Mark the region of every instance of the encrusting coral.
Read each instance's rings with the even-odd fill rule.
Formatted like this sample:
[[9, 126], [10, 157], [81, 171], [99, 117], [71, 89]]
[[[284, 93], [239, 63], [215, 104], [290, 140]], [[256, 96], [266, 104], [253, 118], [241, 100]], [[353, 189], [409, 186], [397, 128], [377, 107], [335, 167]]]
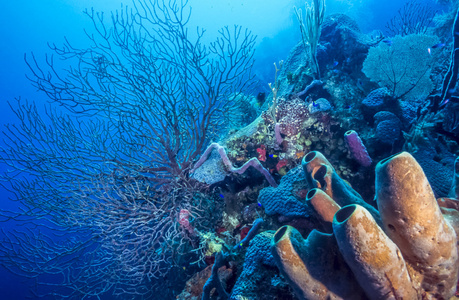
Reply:
[[[321, 209], [321, 200], [324, 207], [330, 207], [335, 212], [332, 225], [333, 233], [329, 234], [313, 230], [305, 240], [294, 227], [283, 226], [274, 235], [271, 248], [276, 264], [295, 292], [296, 296], [300, 299], [448, 299], [454, 295], [458, 278], [459, 263], [458, 256], [458, 245], [456, 231], [459, 219], [457, 210], [445, 206], [455, 206], [457, 200], [448, 198], [443, 199], [442, 209], [438, 204], [421, 167], [409, 153], [405, 152], [393, 156], [379, 162], [376, 168], [376, 196], [379, 212], [370, 206], [364, 204], [356, 192], [336, 174], [327, 160], [319, 152], [311, 152], [304, 157], [303, 164], [305, 175], [313, 189], [308, 193], [307, 200], [308, 205], [312, 203], [318, 219], [330, 226], [330, 214]], [[340, 210], [338, 205], [345, 205]], [[339, 279], [333, 280], [337, 275]]]

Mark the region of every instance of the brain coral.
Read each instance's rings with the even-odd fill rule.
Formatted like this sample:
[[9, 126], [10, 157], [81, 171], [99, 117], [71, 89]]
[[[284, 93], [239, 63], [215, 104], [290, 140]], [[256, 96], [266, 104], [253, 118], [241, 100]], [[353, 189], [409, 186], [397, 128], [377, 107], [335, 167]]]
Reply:
[[230, 296], [230, 300], [255, 299], [268, 299], [270, 293], [273, 293], [274, 288], [270, 285], [272, 278], [276, 276], [278, 272], [275, 267], [274, 259], [270, 250], [271, 240], [274, 234], [274, 231], [266, 231], [255, 236], [251, 242], [246, 254], [242, 273], [237, 280]]
[[306, 188], [306, 179], [300, 166], [291, 170], [282, 178], [278, 187], [276, 188], [271, 187], [265, 188], [259, 193], [258, 201], [263, 207], [268, 215], [276, 215], [276, 214], [289, 217], [306, 217], [309, 215], [308, 208], [304, 202], [300, 201], [299, 191]]

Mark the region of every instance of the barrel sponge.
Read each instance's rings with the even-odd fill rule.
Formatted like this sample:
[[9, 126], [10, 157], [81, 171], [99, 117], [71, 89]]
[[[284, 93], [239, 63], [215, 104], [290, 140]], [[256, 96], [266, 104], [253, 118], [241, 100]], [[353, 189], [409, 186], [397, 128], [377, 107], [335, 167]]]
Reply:
[[421, 287], [434, 297], [439, 298], [453, 295], [456, 288], [459, 265], [456, 233], [450, 224], [445, 220], [429, 183], [421, 167], [410, 153], [403, 152], [378, 162], [376, 169], [376, 198], [383, 223], [383, 227], [388, 236], [397, 244], [406, 260], [418, 274], [421, 283]]
[[322, 226], [323, 231], [327, 233], [332, 233], [332, 224], [334, 215], [341, 207], [330, 197], [323, 191], [319, 189], [315, 188], [309, 191], [306, 197], [306, 202], [308, 206], [312, 208], [313, 212], [313, 216], [317, 219]]

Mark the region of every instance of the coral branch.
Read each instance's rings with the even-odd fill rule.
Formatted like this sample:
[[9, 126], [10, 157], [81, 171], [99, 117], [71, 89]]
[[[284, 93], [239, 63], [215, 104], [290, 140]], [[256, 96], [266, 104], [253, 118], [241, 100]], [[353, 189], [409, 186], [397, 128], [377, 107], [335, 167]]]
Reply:
[[321, 26], [324, 20], [325, 4], [324, 0], [314, 0], [313, 5], [309, 6], [307, 5], [305, 12], [305, 19], [303, 19], [303, 15], [301, 9], [295, 9], [295, 13], [297, 17], [299, 23], [302, 36], [302, 39], [305, 50], [307, 49], [307, 45], [309, 44], [310, 50], [310, 56], [311, 64], [315, 78], [320, 78], [320, 71], [317, 59], [316, 54], [321, 32]]
[[453, 27], [452, 31], [453, 35], [453, 47], [451, 55], [451, 60], [449, 68], [447, 73], [444, 78], [442, 90], [441, 95], [441, 101], [440, 106], [447, 104], [453, 95], [456, 90], [457, 81], [459, 70], [459, 19], [458, 21], [459, 15], [459, 11], [458, 11], [455, 18]]
[[229, 295], [225, 290], [222, 285], [219, 276], [218, 272], [219, 268], [223, 266], [226, 262], [226, 255], [221, 251], [216, 254], [215, 261], [212, 267], [212, 271], [211, 275], [204, 285], [203, 289], [202, 300], [210, 300], [210, 291], [215, 287], [218, 291], [220, 297], [224, 299], [228, 299]]
[[305, 99], [310, 92], [311, 92], [313, 88], [318, 87], [323, 85], [323, 82], [320, 80], [313, 80], [304, 90], [296, 94], [296, 96], [302, 99]]
[[249, 243], [253, 238], [253, 237], [259, 233], [260, 229], [264, 222], [265, 221], [261, 218], [259, 218], [254, 221], [254, 222], [246, 237], [238, 244], [233, 247], [233, 250], [235, 250], [239, 248], [243, 248], [247, 247]]

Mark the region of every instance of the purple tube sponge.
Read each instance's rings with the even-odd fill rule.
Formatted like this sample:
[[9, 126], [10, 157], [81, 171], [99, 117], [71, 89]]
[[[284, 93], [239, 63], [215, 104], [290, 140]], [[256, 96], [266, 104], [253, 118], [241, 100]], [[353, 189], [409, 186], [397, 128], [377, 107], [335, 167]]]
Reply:
[[224, 165], [225, 165], [228, 171], [239, 174], [243, 174], [250, 166], [254, 168], [260, 172], [264, 176], [271, 186], [276, 187], [278, 186], [275, 180], [266, 168], [264, 168], [258, 159], [254, 157], [249, 160], [240, 167], [234, 167], [228, 157], [226, 152], [224, 148], [217, 143], [212, 143], [205, 151], [201, 157], [196, 163], [191, 172], [192, 173], [204, 163], [207, 159], [213, 149], [216, 149], [220, 156]]
[[365, 167], [367, 167], [371, 165], [372, 161], [362, 141], [355, 130], [349, 130], [344, 135], [346, 143], [351, 154], [354, 159], [361, 165]]
[[233, 250], [236, 250], [240, 248], [244, 248], [248, 246], [250, 241], [252, 240], [254, 236], [258, 234], [262, 225], [263, 225], [264, 221], [262, 218], [257, 218], [253, 223], [252, 227], [249, 231], [246, 237], [242, 240], [238, 244], [233, 247]]
[[283, 139], [280, 132], [280, 124], [278, 123], [276, 123], [274, 129], [275, 133], [275, 137], [277, 146], [279, 146], [281, 143], [282, 145]]

